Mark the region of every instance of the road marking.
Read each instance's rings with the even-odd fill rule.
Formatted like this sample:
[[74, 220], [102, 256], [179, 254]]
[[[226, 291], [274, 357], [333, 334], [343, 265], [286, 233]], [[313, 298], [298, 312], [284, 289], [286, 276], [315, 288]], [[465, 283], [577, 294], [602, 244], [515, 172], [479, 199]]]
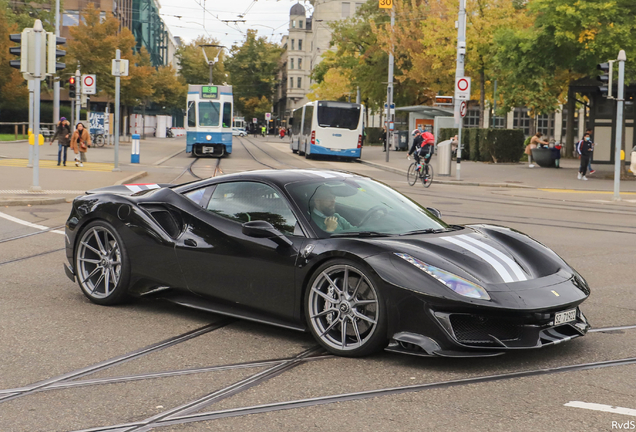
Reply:
[[[604, 191], [582, 190], [562, 189], [554, 188], [540, 188], [537, 190], [549, 192], [570, 193], [576, 193], [597, 194], [613, 194], [613, 191]], [[621, 195], [636, 195], [636, 192], [620, 192]]]
[[0, 190], [0, 194], [25, 194], [29, 195], [50, 194], [71, 194], [84, 195], [86, 191], [82, 190], [45, 190], [34, 192], [27, 190]]
[[632, 416], [636, 416], [636, 409], [624, 408], [601, 404], [591, 403], [576, 401], [572, 401], [563, 405], [565, 406], [592, 410], [599, 411]]
[[[57, 162], [54, 160], [39, 160], [39, 167], [47, 169], [69, 170], [82, 171], [107, 171], [112, 172], [114, 165], [108, 163], [86, 162], [83, 167], [76, 167], [73, 160], [68, 161], [68, 166], [57, 166]], [[0, 162], [0, 166], [19, 167], [27, 167], [28, 159], [2, 159]]]
[[[50, 230], [50, 227], [45, 226], [32, 223], [14, 217], [1, 212], [0, 213], [0, 217], [16, 223], [34, 228], [41, 230]], [[52, 230], [49, 232], [65, 235], [64, 231], [56, 230]]]

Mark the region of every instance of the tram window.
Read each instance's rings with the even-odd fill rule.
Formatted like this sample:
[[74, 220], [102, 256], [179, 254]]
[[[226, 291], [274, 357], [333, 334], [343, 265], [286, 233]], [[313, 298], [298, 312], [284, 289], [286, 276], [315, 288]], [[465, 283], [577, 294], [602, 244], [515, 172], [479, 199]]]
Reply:
[[232, 107], [231, 103], [227, 102], [225, 102], [223, 106], [223, 120], [222, 124], [224, 128], [229, 128], [231, 124], [232, 114]]
[[196, 127], [196, 107], [195, 102], [191, 101], [188, 104], [188, 127]]
[[216, 102], [199, 102], [199, 126], [218, 127], [220, 118], [220, 103]]

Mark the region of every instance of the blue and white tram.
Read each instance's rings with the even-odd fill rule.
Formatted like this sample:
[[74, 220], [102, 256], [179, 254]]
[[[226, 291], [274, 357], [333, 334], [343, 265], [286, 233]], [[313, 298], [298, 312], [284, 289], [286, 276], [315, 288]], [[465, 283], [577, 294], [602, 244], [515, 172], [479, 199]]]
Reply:
[[203, 85], [189, 85], [187, 98], [186, 145], [186, 152], [198, 157], [203, 156], [214, 156], [221, 157], [232, 152], [233, 95], [231, 86]]
[[292, 118], [292, 136], [290, 144], [291, 150], [307, 157], [314, 155], [327, 155], [354, 158], [360, 158], [361, 152], [364, 124], [364, 105], [353, 103], [330, 101], [315, 101], [306, 104], [301, 108], [293, 111]]

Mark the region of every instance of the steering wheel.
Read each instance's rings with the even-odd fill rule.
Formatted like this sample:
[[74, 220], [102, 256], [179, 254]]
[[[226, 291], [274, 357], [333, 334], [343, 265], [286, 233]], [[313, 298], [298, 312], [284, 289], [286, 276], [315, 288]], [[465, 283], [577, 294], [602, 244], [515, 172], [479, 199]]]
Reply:
[[387, 208], [383, 205], [376, 205], [367, 211], [358, 225], [359, 227], [364, 225], [370, 220], [372, 215], [376, 213], [382, 213], [382, 217], [386, 216], [389, 212]]

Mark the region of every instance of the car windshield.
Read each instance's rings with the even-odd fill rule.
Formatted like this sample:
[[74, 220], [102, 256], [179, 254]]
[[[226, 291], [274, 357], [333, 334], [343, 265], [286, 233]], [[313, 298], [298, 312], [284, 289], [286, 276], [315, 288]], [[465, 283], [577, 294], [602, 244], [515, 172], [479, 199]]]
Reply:
[[353, 176], [345, 179], [324, 179], [319, 181], [301, 182], [289, 184], [285, 187], [298, 207], [303, 211], [320, 237], [341, 236], [362, 236], [405, 235], [418, 233], [437, 232], [450, 229], [450, 227], [423, 207], [396, 191], [378, 182], [361, 177]]

